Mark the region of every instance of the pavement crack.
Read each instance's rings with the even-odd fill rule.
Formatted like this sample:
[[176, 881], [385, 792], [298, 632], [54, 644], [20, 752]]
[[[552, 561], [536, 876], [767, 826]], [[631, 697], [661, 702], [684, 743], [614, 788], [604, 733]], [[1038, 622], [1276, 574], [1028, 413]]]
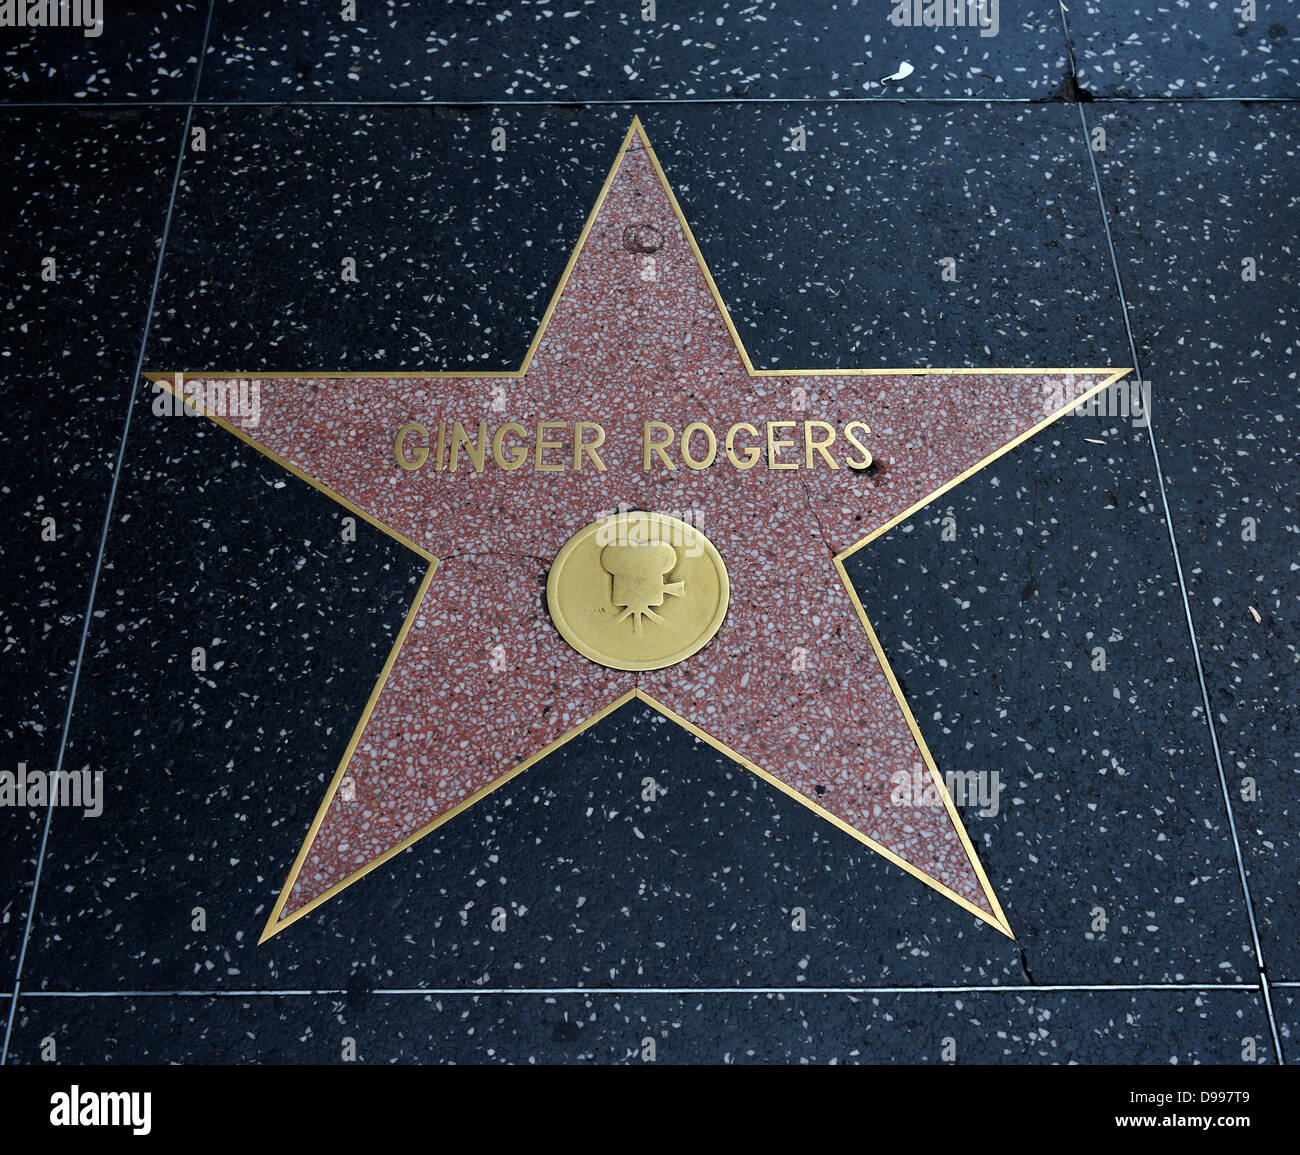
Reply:
[[1025, 949], [1017, 942], [1022, 969], [1029, 985], [1037, 985], [1029, 966]]
[[816, 525], [820, 541], [832, 558], [836, 557], [836, 551], [830, 541], [829, 536], [821, 520], [808, 484], [801, 472], [798, 478], [799, 483], [804, 495], [808, 509]]
[[1050, 96], [1041, 101], [1045, 103], [1085, 103], [1094, 101], [1094, 94], [1079, 83], [1077, 74], [1072, 66], [1067, 69], [1057, 90]]

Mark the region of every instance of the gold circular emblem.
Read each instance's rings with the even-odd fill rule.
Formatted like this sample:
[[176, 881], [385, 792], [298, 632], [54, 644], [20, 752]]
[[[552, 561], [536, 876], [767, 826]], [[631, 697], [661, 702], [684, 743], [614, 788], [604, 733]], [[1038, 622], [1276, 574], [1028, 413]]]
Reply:
[[654, 670], [672, 665], [699, 651], [716, 634], [726, 614], [729, 600], [729, 581], [725, 565], [715, 546], [698, 530], [683, 521], [658, 513], [628, 510], [589, 524], [571, 537], [558, 552], [547, 580], [547, 604], [554, 624], [565, 641], [582, 655], [604, 666], [622, 670]]

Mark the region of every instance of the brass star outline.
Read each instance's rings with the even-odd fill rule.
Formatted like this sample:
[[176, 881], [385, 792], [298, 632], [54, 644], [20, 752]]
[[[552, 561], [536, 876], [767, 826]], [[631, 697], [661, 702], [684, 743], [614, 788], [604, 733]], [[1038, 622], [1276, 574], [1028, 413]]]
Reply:
[[638, 699], [1008, 937], [1015, 937], [874, 629], [844, 567], [846, 559], [999, 458], [1127, 375], [1132, 368], [897, 369], [881, 368], [779, 370], [758, 368], [753, 363], [638, 116], [634, 117], [518, 370], [431, 372], [227, 371], [184, 374], [192, 380], [266, 379], [520, 379], [526, 375], [632, 140], [638, 139], [664, 191], [749, 377], [766, 377], [1031, 374], [1106, 375], [1104, 379], [833, 557], [833, 564], [853, 606], [992, 911], [994, 917], [913, 864], [828, 811], [639, 688], [628, 691], [529, 756], [508, 771], [284, 917], [280, 917], [439, 565], [435, 555], [253, 438], [208, 407], [176, 391], [177, 372], [150, 371], [142, 374], [230, 433], [424, 559], [428, 567], [339, 764], [259, 938], [261, 944], [629, 702]]

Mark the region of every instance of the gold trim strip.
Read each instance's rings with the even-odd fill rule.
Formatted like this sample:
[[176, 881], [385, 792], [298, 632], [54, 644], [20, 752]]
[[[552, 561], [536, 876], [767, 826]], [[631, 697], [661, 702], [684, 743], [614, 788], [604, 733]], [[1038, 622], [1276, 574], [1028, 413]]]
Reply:
[[[151, 380], [162, 385], [181, 402], [199, 410], [201, 414], [294, 475], [303, 480], [386, 535], [396, 540], [435, 567], [438, 559], [423, 547], [378, 519], [342, 495], [253, 438], [224, 418], [211, 411], [204, 405], [179, 393], [172, 380], [162, 378], [168, 375], [143, 374]], [[206, 380], [206, 377], [193, 377], [189, 380]]]
[[[928, 885], [1010, 938], [1014, 936], [995, 898], [990, 894], [986, 877], [977, 860], [940, 779], [940, 788], [950, 814], [976, 869], [986, 894], [996, 914], [996, 918], [887, 848], [849, 825], [782, 781], [736, 752], [646, 693], [638, 689], [637, 696], [665, 716], [815, 813], [905, 871]], [[897, 684], [886, 665], [888, 675], [897, 695]]]
[[834, 563], [896, 700], [900, 707], [918, 748], [978, 879], [997, 921], [989, 919], [983, 911], [980, 915], [1009, 937], [1015, 937], [969, 836], [950, 796], [936, 762], [921, 732], [891, 665], [888, 660], [857, 593], [850, 580], [841, 560], [837, 557]]
[[[347, 768], [417, 615], [437, 568], [436, 560], [428, 569], [409, 609], [375, 685], [353, 731], [351, 738], [296, 857], [273, 910], [259, 940], [259, 944], [283, 927], [275, 925], [285, 905]], [[292, 922], [310, 907], [324, 900], [324, 896], [320, 896], [306, 907], [301, 908], [288, 918], [283, 925]], [[378, 864], [378, 860], [366, 868], [367, 872]]]
[[[331, 380], [371, 380], [388, 379], [437, 381], [455, 379], [516, 379], [525, 375], [526, 369], [505, 371], [219, 371], [144, 371], [140, 375], [154, 383], [172, 379], [179, 373], [188, 381], [240, 379]], [[1112, 383], [1131, 371], [1131, 367], [1116, 371], [1113, 367], [980, 368], [962, 367], [928, 367], [920, 368], [778, 369], [750, 369], [748, 375], [756, 377], [865, 376], [884, 376], [897, 377], [939, 375], [951, 376], [958, 375], [1090, 375], [1115, 373]], [[1080, 404], [1085, 397], [1081, 395], [1070, 407]]]
[[[336, 883], [282, 920], [277, 921], [346, 768], [383, 683], [382, 677], [320, 807], [273, 911], [259, 939], [259, 945], [346, 888], [509, 781], [632, 699], [637, 691], [628, 691], [472, 795], [402, 840], [357, 871]], [[384, 678], [405, 639], [405, 626], [392, 651]], [[432, 570], [424, 582], [426, 590]]]
[[[1057, 372], [1077, 375], [1087, 373], [1110, 372], [1111, 376], [1068, 403], [1028, 430], [1013, 439], [927, 496], [838, 554], [835, 559], [840, 562], [900, 523], [988, 465], [1079, 406], [1101, 391], [1122, 378], [1133, 370], [1126, 368], [1118, 370], [1034, 370], [1035, 374]], [[990, 371], [991, 372], [1025, 372], [1021, 370]]]

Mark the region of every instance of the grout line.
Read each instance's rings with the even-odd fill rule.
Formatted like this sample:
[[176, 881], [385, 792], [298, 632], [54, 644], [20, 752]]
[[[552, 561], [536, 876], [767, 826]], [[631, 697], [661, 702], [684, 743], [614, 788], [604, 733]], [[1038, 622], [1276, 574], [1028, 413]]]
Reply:
[[[64, 109], [239, 108], [285, 109], [306, 108], [453, 108], [486, 109], [512, 107], [576, 109], [614, 107], [622, 108], [693, 105], [736, 106], [752, 105], [865, 104], [985, 104], [1046, 105], [1066, 103], [1058, 98], [1038, 97], [956, 96], [937, 97], [915, 96], [823, 96], [815, 97], [768, 97], [726, 98], [720, 97], [517, 100], [489, 99], [473, 101], [438, 99], [412, 100], [339, 100], [319, 99], [297, 100], [154, 100], [120, 101], [61, 100], [41, 101], [0, 101], [0, 110]], [[1095, 97], [1087, 103], [1114, 104], [1300, 103], [1300, 97], [1282, 96], [1125, 96]]]
[[[85, 654], [113, 511], [139, 386], [172, 217], [188, 142], [193, 110], [192, 105], [186, 112], [167, 210], [164, 220], [136, 365], [127, 393], [127, 407], [105, 511], [68, 698], [54, 771], [55, 776], [61, 774]], [[13, 990], [0, 1055], [0, 1067], [6, 1063], [21, 986], [21, 978], [31, 933], [55, 805], [55, 798], [51, 796], [46, 811], [36, 868], [14, 978]], [[194, 94], [197, 98], [215, 0], [209, 0], [207, 23], [196, 72]]]
[[[1262, 995], [1279, 1065], [1286, 1065], [1268, 981], [1249, 882], [1208, 690], [1208, 685], [1187, 589], [1153, 423], [1149, 413], [1146, 426], [1167, 531], [1215, 762], [1224, 803], [1255, 954], [1259, 979], [1257, 988]], [[1084, 148], [1091, 169], [1134, 370], [1140, 382], [1143, 376], [1097, 163], [1091, 147], [1087, 117], [1083, 103], [1078, 103]], [[1061, 18], [1067, 41], [1067, 53], [1072, 74], [1075, 66], [1065, 9], [1062, 3]]]
[[[858, 986], [654, 987], [595, 988], [589, 987], [380, 988], [366, 989], [364, 995], [399, 996], [535, 996], [656, 995], [660, 996], [796, 994], [837, 995], [977, 994], [1174, 992], [1229, 991], [1256, 993], [1259, 985], [1250, 983], [1183, 983], [1137, 984], [1001, 984], [981, 986], [949, 986], [919, 987], [897, 986], [865, 987]], [[31, 990], [21, 996], [28, 999], [85, 998], [236, 998], [332, 996], [357, 997], [344, 988], [305, 988], [276, 990], [155, 990], [81, 991]]]

